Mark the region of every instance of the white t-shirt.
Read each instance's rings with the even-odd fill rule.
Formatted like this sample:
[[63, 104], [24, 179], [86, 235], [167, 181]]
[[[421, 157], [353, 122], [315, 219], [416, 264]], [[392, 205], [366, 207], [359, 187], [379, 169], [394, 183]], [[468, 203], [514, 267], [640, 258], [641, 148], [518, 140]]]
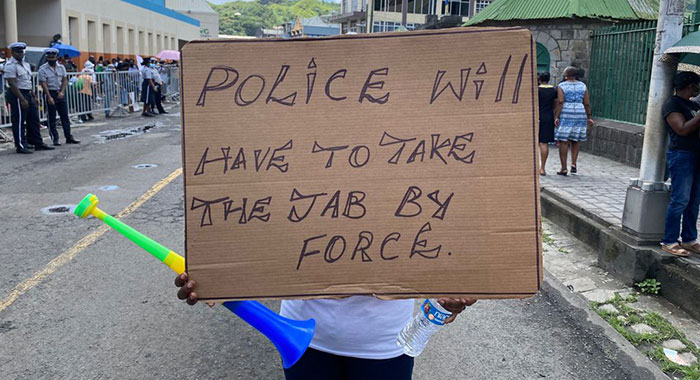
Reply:
[[282, 301], [280, 314], [285, 317], [300, 320], [304, 320], [312, 318], [316, 320], [316, 330], [310, 346], [317, 350], [342, 356], [367, 359], [388, 359], [397, 357], [403, 354], [403, 350], [396, 343], [397, 334], [413, 318], [414, 300], [381, 300], [367, 296], [353, 296], [348, 298], [338, 299], [288, 300]]

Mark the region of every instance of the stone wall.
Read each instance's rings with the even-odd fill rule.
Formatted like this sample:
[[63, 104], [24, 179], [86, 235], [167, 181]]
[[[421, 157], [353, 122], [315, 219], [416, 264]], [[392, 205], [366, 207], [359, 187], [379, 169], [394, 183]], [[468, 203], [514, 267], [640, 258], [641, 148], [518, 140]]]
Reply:
[[596, 119], [593, 127], [588, 129], [588, 141], [581, 143], [581, 151], [604, 157], [634, 167], [640, 167], [642, 148], [644, 136], [644, 127], [640, 125], [631, 124], [602, 119]]
[[533, 34], [534, 40], [548, 49], [550, 56], [550, 73], [552, 77], [552, 83], [557, 83], [563, 80], [563, 72], [567, 65], [585, 69], [587, 77], [590, 66], [591, 36], [594, 30], [611, 26], [612, 22], [587, 19], [554, 19], [552, 20], [531, 20], [503, 22], [496, 22], [490, 21], [479, 25], [486, 26], [520, 26], [528, 28]]

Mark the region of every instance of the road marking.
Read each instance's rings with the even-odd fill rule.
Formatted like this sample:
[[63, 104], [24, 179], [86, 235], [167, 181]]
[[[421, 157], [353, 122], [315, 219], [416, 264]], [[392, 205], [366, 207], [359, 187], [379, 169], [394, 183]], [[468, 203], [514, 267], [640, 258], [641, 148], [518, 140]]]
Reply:
[[[0, 302], [0, 313], [14, 303], [18, 298], [29, 290], [38, 285], [47, 277], [64, 265], [74, 259], [77, 254], [92, 244], [106, 232], [110, 229], [107, 225], [102, 224], [98, 229], [81, 239], [69, 249], [49, 262], [45, 267], [14, 287], [7, 297]], [[167, 185], [182, 174], [182, 168], [178, 168], [153, 186], [128, 206], [115, 215], [116, 218], [121, 219], [127, 216], [143, 205], [147, 201], [160, 191]]]

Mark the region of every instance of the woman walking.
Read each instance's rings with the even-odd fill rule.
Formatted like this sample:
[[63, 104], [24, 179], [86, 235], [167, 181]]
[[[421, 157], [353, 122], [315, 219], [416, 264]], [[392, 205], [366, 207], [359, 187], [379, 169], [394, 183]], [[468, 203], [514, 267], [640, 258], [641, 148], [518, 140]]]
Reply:
[[569, 144], [571, 145], [571, 173], [577, 173], [577, 160], [580, 146], [580, 142], [587, 141], [587, 127], [592, 126], [591, 111], [589, 101], [589, 94], [585, 84], [577, 80], [579, 73], [578, 69], [571, 67], [567, 67], [564, 72], [565, 81], [560, 84], [558, 88], [558, 105], [555, 114], [555, 125], [557, 129], [555, 133], [555, 138], [559, 143], [559, 149], [561, 165], [561, 170], [556, 174], [561, 175], [567, 175], [567, 160]]
[[549, 143], [555, 142], [554, 135], [554, 110], [557, 103], [558, 91], [556, 87], [549, 85], [550, 75], [547, 71], [539, 74], [538, 79], [539, 85], [538, 89], [539, 107], [539, 143], [541, 158], [540, 175], [546, 176], [546, 166], [549, 150]]

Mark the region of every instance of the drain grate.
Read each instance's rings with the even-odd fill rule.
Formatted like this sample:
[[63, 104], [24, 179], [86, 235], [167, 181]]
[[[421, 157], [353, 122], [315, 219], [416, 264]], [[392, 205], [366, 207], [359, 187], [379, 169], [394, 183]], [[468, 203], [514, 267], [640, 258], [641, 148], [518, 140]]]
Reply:
[[52, 205], [41, 209], [42, 213], [49, 215], [65, 214], [70, 213], [75, 209], [76, 205], [68, 204], [66, 205]]
[[134, 165], [133, 168], [138, 169], [143, 169], [154, 168], [158, 166], [157, 164], [137, 164], [139, 165]]
[[106, 191], [113, 191], [119, 189], [119, 186], [115, 185], [108, 185], [100, 187], [99, 186], [99, 190]]

